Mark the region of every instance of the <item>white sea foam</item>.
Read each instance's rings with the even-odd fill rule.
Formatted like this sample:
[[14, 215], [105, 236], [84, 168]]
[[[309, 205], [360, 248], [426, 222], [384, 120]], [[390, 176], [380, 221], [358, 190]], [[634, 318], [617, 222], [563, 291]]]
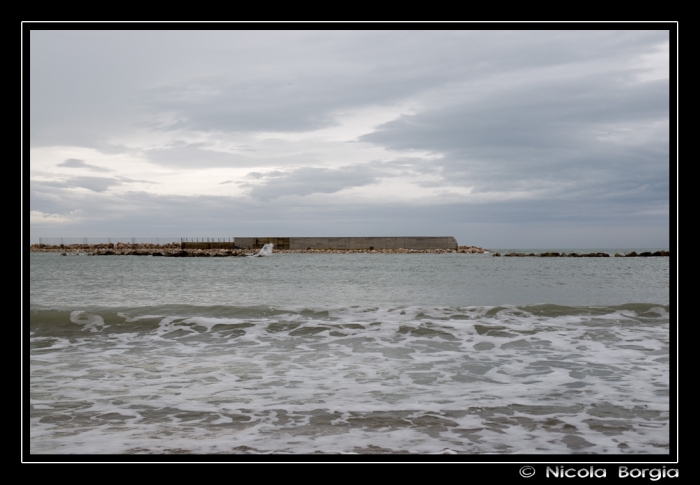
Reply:
[[[74, 337], [68, 353], [53, 345], [32, 359], [32, 449], [37, 452], [76, 453], [89, 449], [101, 453], [189, 451], [199, 453], [222, 452], [298, 453], [315, 452], [506, 453], [613, 452], [648, 453], [667, 441], [668, 366], [653, 359], [668, 355], [667, 335], [655, 325], [619, 325], [635, 318], [635, 312], [615, 310], [592, 317], [584, 314], [540, 316], [526, 307], [480, 308], [384, 307], [270, 311], [253, 310], [248, 317], [161, 316], [158, 325], [134, 331], [140, 321], [126, 312], [119, 313], [129, 331], [117, 331], [98, 314], [76, 311], [70, 314], [70, 322], [101, 331]], [[47, 418], [61, 415], [72, 416], [68, 434], [65, 423]]]
[[84, 330], [89, 330], [93, 332], [99, 331], [105, 327], [105, 323], [103, 319], [100, 315], [91, 314], [84, 311], [72, 311], [70, 317], [70, 321], [76, 324], [82, 325]]

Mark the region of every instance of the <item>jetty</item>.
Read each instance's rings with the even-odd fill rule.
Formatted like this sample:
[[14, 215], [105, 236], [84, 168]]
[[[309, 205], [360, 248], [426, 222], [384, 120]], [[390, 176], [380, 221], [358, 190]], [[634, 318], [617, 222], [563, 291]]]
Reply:
[[[578, 253], [580, 252], [562, 253], [549, 251], [537, 253], [509, 252], [502, 253], [476, 246], [460, 246], [453, 236], [440, 236], [430, 237], [408, 236], [406, 237], [269, 237], [183, 238], [173, 241], [179, 238], [142, 238], [155, 242], [136, 242], [137, 238], [94, 238], [101, 242], [95, 243], [88, 238], [68, 238], [40, 239], [40, 243], [30, 245], [30, 252], [57, 252], [63, 255], [122, 255], [178, 257], [218, 257], [255, 255], [267, 244], [272, 244], [274, 253], [303, 253], [326, 254], [368, 253], [401, 254], [442, 254], [449, 253], [472, 254], [489, 254], [494, 257], [610, 257], [614, 255], [605, 252]], [[632, 251], [624, 254], [615, 253], [614, 257], [646, 257], [671, 256], [667, 250], [639, 252]]]
[[237, 237], [230, 241], [193, 241], [185, 240], [181, 241], [181, 249], [260, 249], [266, 244], [274, 244], [275, 251], [286, 250], [305, 250], [309, 249], [324, 250], [368, 250], [401, 249], [425, 250], [434, 249], [452, 249], [457, 250], [459, 247], [456, 239], [450, 235], [440, 237]]
[[459, 246], [455, 238], [451, 236], [424, 237], [420, 236], [406, 237], [254, 237], [232, 238], [181, 238], [179, 242], [155, 243], [135, 242], [135, 238], [116, 238], [90, 245], [88, 238], [75, 239], [61, 238], [57, 240], [41, 239], [39, 244], [31, 244], [30, 252], [59, 252], [64, 255], [119, 255], [181, 257], [203, 257], [248, 256], [256, 254], [267, 244], [272, 244], [275, 253], [385, 253], [430, 254], [461, 253], [465, 254], [488, 253], [489, 250], [475, 246]]

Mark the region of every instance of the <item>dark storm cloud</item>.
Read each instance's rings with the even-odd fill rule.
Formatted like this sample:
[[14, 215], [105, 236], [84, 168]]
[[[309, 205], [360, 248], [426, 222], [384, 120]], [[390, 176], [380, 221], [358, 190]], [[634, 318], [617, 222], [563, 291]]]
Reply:
[[106, 172], [112, 171], [109, 169], [105, 168], [85, 163], [83, 160], [75, 159], [67, 159], [56, 166], [62, 167], [79, 168], [86, 168], [93, 171]]

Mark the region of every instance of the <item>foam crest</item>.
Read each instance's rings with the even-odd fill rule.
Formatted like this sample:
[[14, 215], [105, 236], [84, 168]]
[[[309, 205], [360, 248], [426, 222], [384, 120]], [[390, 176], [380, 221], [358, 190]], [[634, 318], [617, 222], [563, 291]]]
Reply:
[[668, 314], [663, 307], [569, 307], [545, 305], [450, 307], [423, 306], [233, 307], [173, 306], [62, 312], [38, 311], [32, 323], [31, 390], [32, 452], [57, 453], [169, 453], [177, 451], [195, 453], [467, 453], [656, 452], [668, 442]]
[[70, 321], [75, 324], [82, 325], [83, 330], [89, 330], [92, 332], [96, 332], [105, 329], [105, 323], [102, 317], [99, 315], [88, 313], [84, 311], [77, 310], [70, 313]]

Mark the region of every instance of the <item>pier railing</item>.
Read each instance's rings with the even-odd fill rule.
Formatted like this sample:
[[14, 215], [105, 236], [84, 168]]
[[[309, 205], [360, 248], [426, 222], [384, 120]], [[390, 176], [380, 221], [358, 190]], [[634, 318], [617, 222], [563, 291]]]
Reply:
[[209, 242], [234, 243], [234, 237], [202, 237], [194, 238], [172, 237], [65, 237], [61, 238], [55, 237], [53, 238], [39, 238], [38, 243], [51, 246], [82, 244], [86, 245], [107, 244], [111, 243], [140, 244], [164, 244], [190, 242]]
[[206, 238], [180, 238], [179, 242], [222, 242], [233, 243], [235, 238], [233, 237], [224, 238], [218, 237], [208, 237]]
[[53, 246], [64, 245], [83, 244], [90, 245], [114, 243], [139, 244], [159, 244], [180, 243], [182, 238], [178, 237], [66, 237], [60, 238], [55, 237], [53, 238], [39, 238], [39, 244], [43, 244]]
[[235, 249], [234, 237], [224, 238], [208, 237], [210, 238], [181, 238], [180, 244], [182, 249], [200, 249], [204, 250], [213, 249]]

